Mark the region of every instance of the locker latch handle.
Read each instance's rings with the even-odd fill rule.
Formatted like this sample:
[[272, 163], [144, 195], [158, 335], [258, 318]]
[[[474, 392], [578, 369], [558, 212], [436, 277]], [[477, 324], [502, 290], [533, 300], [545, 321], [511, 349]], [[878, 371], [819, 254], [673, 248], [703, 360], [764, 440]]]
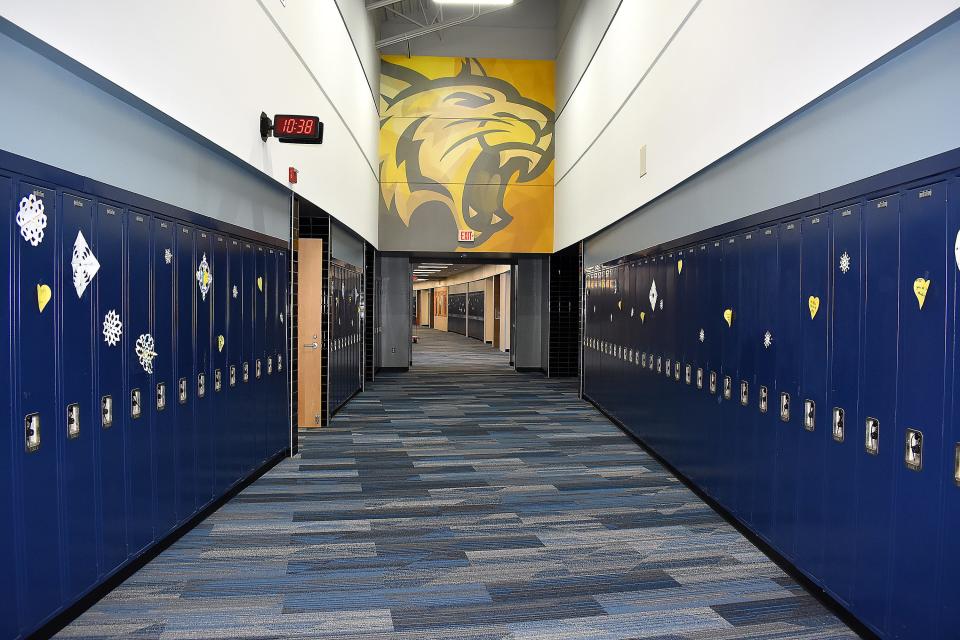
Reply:
[[741, 381], [740, 386], [740, 401], [742, 406], [748, 406], [749, 402], [749, 383], [746, 381]]
[[709, 390], [710, 394], [716, 394], [717, 388], [717, 376], [716, 372], [711, 371], [709, 377]]
[[679, 382], [681, 378], [681, 365], [679, 361], [677, 361], [674, 365], [674, 377], [675, 381]]
[[236, 365], [230, 365], [229, 372], [229, 383], [230, 387], [236, 387]]
[[184, 377], [179, 379], [178, 384], [178, 400], [180, 404], [186, 404], [188, 398], [187, 397], [188, 390], [187, 389], [187, 378]]
[[141, 393], [139, 389], [133, 389], [131, 392], [131, 417], [135, 419], [140, 418], [142, 410], [141, 403]]
[[767, 413], [768, 409], [768, 390], [766, 386], [760, 386], [759, 393], [759, 409], [761, 413]]
[[260, 379], [261, 377], [261, 359], [257, 358], [255, 362], [255, 375], [256, 379]]
[[732, 380], [730, 376], [724, 376], [723, 385], [723, 398], [727, 400], [731, 399], [732, 395]]
[[865, 449], [868, 454], [877, 455], [879, 446], [879, 420], [868, 416], [865, 421]]
[[272, 356], [271, 356], [267, 358], [267, 374], [268, 376], [272, 374], [273, 368], [273, 360]]
[[672, 370], [672, 362], [670, 358], [667, 358], [665, 362], [665, 375], [666, 377], [670, 377]]
[[954, 480], [957, 485], [960, 486], [960, 443], [955, 443], [955, 453], [954, 476]]
[[685, 365], [685, 383], [689, 386], [692, 382], [692, 368], [690, 364]]
[[242, 368], [243, 382], [246, 383], [249, 381], [249, 363], [244, 361]]
[[197, 374], [197, 394], [198, 398], [204, 398], [205, 396], [206, 383], [205, 382], [206, 379], [204, 371]]
[[911, 429], [907, 429], [905, 443], [905, 463], [908, 469], [915, 471], [922, 471], [923, 439], [923, 434], [919, 430]]
[[156, 383], [156, 406], [158, 411], [163, 411], [166, 406], [166, 388], [165, 383]]
[[101, 405], [102, 427], [107, 428], [111, 427], [113, 423], [113, 412], [112, 395], [104, 395], [101, 399]]
[[789, 422], [790, 418], [790, 395], [785, 392], [781, 392], [780, 397], [780, 417], [781, 421], [785, 422]]
[[67, 405], [67, 435], [68, 439], [74, 439], [79, 437], [80, 433], [80, 409], [79, 404], [75, 403]]
[[25, 416], [24, 424], [25, 444], [25, 448], [28, 453], [36, 452], [40, 446], [40, 417], [39, 413], [32, 413]]
[[841, 443], [844, 441], [845, 433], [845, 413], [843, 408], [838, 407], [834, 407], [832, 414], [832, 434], [833, 438], [836, 442]]
[[222, 373], [219, 368], [214, 370], [214, 376], [215, 392], [220, 392], [222, 388]]
[[816, 413], [816, 406], [813, 400], [808, 399], [804, 401], [804, 419], [803, 424], [805, 430], [811, 431], [815, 431]]
[[696, 377], [696, 383], [697, 389], [703, 389], [703, 369], [698, 367]]

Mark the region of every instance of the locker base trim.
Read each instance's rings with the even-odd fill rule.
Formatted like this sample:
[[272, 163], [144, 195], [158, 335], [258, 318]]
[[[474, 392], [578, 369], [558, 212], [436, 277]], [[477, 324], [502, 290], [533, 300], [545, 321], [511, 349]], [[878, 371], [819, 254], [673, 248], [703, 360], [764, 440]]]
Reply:
[[582, 399], [595, 407], [599, 412], [667, 470], [725, 521], [733, 527], [768, 558], [793, 579], [806, 591], [859, 636], [868, 640], [881, 640], [877, 634], [861, 621], [840, 602], [813, 581], [795, 565], [717, 501], [703, 491], [700, 487], [629, 429], [617, 418], [607, 412], [602, 406], [583, 392]]

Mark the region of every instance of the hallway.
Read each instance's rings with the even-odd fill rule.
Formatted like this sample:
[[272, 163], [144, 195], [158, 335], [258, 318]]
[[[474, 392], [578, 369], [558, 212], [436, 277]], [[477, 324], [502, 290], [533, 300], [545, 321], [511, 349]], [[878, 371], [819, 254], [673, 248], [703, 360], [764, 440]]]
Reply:
[[593, 408], [577, 398], [575, 381], [512, 373], [505, 355], [475, 340], [422, 328], [411, 372], [382, 375], [338, 415], [330, 428], [301, 432], [301, 454], [278, 465], [64, 630], [60, 637], [223, 638], [536, 638], [787, 639], [856, 637], [847, 628]]

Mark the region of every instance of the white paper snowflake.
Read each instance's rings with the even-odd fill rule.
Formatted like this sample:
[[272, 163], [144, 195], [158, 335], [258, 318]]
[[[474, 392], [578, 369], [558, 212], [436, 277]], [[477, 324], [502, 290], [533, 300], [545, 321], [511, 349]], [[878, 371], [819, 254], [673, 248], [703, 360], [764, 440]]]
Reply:
[[71, 263], [73, 275], [73, 283], [79, 299], [80, 298], [100, 268], [100, 264], [87, 243], [81, 231], [78, 231], [74, 244]]
[[631, 307], [630, 312], [630, 316], [631, 318], [634, 317], [634, 309], [635, 308]]
[[840, 260], [839, 267], [842, 273], [846, 274], [850, 270], [851, 266], [851, 259], [848, 253], [845, 252], [841, 255]]
[[213, 281], [213, 278], [205, 252], [203, 254], [196, 273], [196, 278], [201, 295], [204, 301]]
[[700, 342], [703, 343], [705, 340], [705, 332], [703, 328], [701, 328], [698, 337]]
[[282, 325], [284, 322], [284, 313], [281, 312], [279, 315], [280, 321]]
[[136, 341], [135, 350], [141, 365], [146, 373], [153, 374], [153, 361], [157, 354], [155, 351], [155, 342], [153, 337], [149, 334], [141, 334]]
[[105, 316], [103, 323], [103, 334], [105, 342], [110, 346], [116, 346], [121, 338], [122, 332], [122, 323], [119, 316], [115, 310], [109, 310]]
[[44, 230], [47, 225], [47, 218], [43, 201], [37, 198], [34, 193], [20, 200], [18, 212], [16, 216], [16, 222], [20, 227], [21, 236], [33, 246], [38, 246], [44, 239]]
[[763, 347], [768, 348], [773, 344], [773, 337], [771, 331], [766, 331], [763, 338]]
[[238, 296], [238, 287], [235, 285], [233, 285], [232, 290], [232, 296], [235, 300]]
[[648, 297], [650, 301], [652, 311], [656, 309], [656, 304], [658, 295], [655, 280], [652, 282]]
[[167, 265], [172, 264], [172, 260], [173, 256], [172, 252], [170, 248], [166, 248], [164, 252], [164, 256], [165, 262]]

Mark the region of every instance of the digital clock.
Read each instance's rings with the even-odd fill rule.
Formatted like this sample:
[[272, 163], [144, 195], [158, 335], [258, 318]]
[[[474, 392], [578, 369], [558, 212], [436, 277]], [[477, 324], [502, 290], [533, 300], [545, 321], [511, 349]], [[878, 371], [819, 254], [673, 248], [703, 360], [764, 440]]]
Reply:
[[288, 143], [311, 144], [318, 144], [322, 143], [324, 125], [317, 116], [280, 114], [276, 115], [271, 124], [266, 114], [261, 114], [261, 135], [264, 140], [271, 134], [281, 142]]

